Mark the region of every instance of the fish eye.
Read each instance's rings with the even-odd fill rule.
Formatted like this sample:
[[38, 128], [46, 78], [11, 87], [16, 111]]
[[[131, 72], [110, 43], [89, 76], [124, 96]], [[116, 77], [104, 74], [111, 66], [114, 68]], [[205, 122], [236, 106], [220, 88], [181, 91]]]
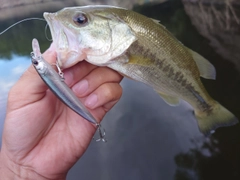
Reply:
[[88, 21], [88, 19], [85, 14], [81, 13], [78, 14], [73, 17], [74, 24], [75, 23], [77, 25], [83, 25], [87, 23]]

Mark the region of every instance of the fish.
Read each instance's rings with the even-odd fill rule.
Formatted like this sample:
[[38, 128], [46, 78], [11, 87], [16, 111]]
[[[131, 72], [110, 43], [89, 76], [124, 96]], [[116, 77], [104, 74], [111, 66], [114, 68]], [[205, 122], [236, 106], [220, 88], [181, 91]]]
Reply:
[[197, 120], [199, 129], [203, 134], [208, 135], [214, 132], [218, 127], [235, 125], [239, 121], [233, 114], [210, 96], [203, 85], [200, 78], [212, 79], [216, 79], [216, 71], [213, 65], [201, 55], [185, 46], [172, 35], [158, 20], [152, 19], [136, 12], [124, 8], [104, 5], [95, 5], [91, 6], [67, 7], [54, 13], [45, 12], [43, 15], [49, 25], [54, 45], [55, 45], [57, 54], [57, 61], [62, 68], [68, 68], [83, 60], [95, 65], [108, 67], [131, 79], [144, 83], [150, 86], [170, 105], [177, 106], [182, 99], [187, 102], [193, 107], [195, 116]]
[[93, 116], [68, 86], [64, 81], [64, 78], [62, 72], [57, 73], [53, 67], [43, 58], [40, 51], [40, 47], [37, 39], [33, 39], [32, 44], [33, 51], [31, 54], [32, 63], [37, 72], [42, 79], [49, 88], [62, 102], [79, 115], [88, 121], [93, 124], [98, 128], [100, 139], [96, 140], [98, 141], [103, 140], [101, 141], [106, 142], [106, 139], [104, 139], [105, 133], [106, 132], [102, 132], [101, 126]]

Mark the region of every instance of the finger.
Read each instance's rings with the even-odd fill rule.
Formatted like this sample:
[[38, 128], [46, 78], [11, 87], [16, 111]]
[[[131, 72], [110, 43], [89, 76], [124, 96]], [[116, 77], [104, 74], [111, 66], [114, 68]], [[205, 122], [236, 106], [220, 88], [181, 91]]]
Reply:
[[106, 67], [98, 67], [100, 68], [96, 68], [85, 77], [79, 82], [75, 84], [72, 88], [75, 93], [80, 97], [84, 97], [88, 95], [98, 88], [100, 86], [105, 83], [109, 83], [114, 82], [119, 83], [122, 79], [123, 77], [119, 74], [113, 70]]
[[79, 81], [84, 77], [90, 73], [90, 72], [96, 68], [97, 68], [97, 66], [90, 64], [85, 61], [82, 61], [72, 67], [69, 68], [64, 70], [63, 73], [64, 71], [64, 76], [66, 84], [71, 87], [72, 86]]
[[94, 109], [103, 106], [105, 109], [105, 111], [108, 111], [120, 98], [122, 94], [122, 90], [121, 86], [117, 83], [105, 83], [98, 88], [86, 98], [84, 102], [85, 106], [89, 108], [90, 109]]

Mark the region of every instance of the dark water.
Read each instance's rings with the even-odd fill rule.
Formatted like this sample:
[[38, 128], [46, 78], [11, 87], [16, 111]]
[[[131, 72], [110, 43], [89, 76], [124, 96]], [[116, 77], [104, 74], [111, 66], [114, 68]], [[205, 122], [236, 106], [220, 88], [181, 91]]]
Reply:
[[[124, 78], [122, 84], [124, 91], [120, 101], [105, 117], [103, 124], [107, 132], [108, 144], [92, 142], [84, 155], [70, 171], [68, 180], [86, 179], [91, 180], [97, 179], [132, 180], [150, 180], [170, 179], [181, 180], [240, 179], [240, 125], [224, 128], [220, 128], [209, 138], [204, 137], [199, 131], [191, 107], [183, 101], [178, 107], [169, 107], [151, 88], [139, 83]], [[206, 20], [199, 19], [199, 17], [207, 17], [206, 13], [202, 15], [198, 13], [208, 12], [208, 3], [201, 7], [197, 4], [185, 4], [185, 9], [180, 1], [172, 1], [161, 4], [147, 4], [143, 6], [134, 6], [134, 10], [153, 18], [158, 19], [182, 42], [187, 46], [203, 55], [217, 68], [217, 81], [203, 80], [204, 85], [213, 98], [218, 101], [232, 112], [240, 119], [240, 68], [239, 45], [240, 27], [234, 20], [233, 15], [230, 11], [230, 20], [222, 30], [216, 20], [212, 19], [209, 24]], [[34, 37], [39, 39], [43, 51], [49, 46], [50, 42], [46, 40], [44, 33], [45, 23], [40, 21], [24, 22], [0, 36], [0, 113], [1, 131], [4, 120], [7, 94], [10, 88], [30, 64], [31, 41]], [[18, 20], [18, 16], [0, 22], [0, 31]], [[218, 12], [225, 11], [224, 7], [219, 4], [216, 8]], [[41, 14], [32, 13], [31, 17], [41, 17]], [[234, 5], [238, 18], [239, 7]], [[197, 11], [198, 16], [192, 15]]]

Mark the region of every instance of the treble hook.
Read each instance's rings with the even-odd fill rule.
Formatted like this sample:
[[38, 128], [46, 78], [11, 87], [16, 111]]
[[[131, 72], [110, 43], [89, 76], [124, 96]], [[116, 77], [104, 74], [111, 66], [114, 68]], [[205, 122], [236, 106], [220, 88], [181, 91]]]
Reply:
[[107, 139], [105, 137], [105, 133], [106, 135], [105, 130], [103, 127], [102, 129], [100, 123], [98, 123], [96, 124], [97, 128], [97, 129], [99, 133], [99, 139], [96, 140], [96, 142], [103, 141], [103, 142], [107, 142]]

